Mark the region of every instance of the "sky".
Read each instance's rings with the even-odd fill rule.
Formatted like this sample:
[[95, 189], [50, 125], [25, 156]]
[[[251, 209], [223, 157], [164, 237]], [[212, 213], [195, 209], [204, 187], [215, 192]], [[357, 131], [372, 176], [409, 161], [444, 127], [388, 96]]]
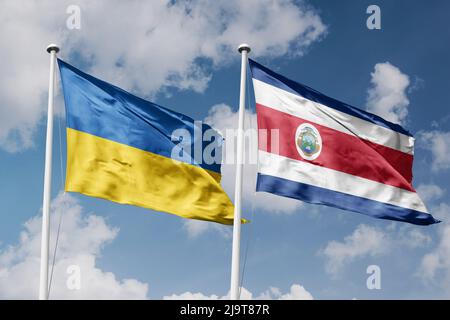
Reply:
[[[219, 130], [236, 127], [239, 96], [240, 56], [235, 48], [244, 41], [252, 47], [250, 57], [273, 70], [333, 97], [402, 125], [415, 136], [414, 185], [430, 212], [443, 223], [426, 227], [375, 219], [364, 215], [255, 192], [255, 166], [244, 166], [243, 215], [253, 221], [242, 227], [242, 298], [275, 299], [450, 299], [450, 159], [449, 63], [450, 31], [447, 21], [450, 3], [444, 0], [418, 1], [313, 0], [309, 1], [279, 0], [157, 1], [22, 1], [2, 0], [0, 15], [0, 177], [0, 299], [38, 298], [41, 217], [49, 64], [46, 46], [53, 41], [61, 46], [59, 57], [82, 70], [142, 97], [212, 125]], [[64, 104], [58, 77], [55, 116], [50, 252], [53, 257], [58, 225], [61, 220], [59, 241], [55, 259], [50, 298], [71, 299], [222, 299], [229, 295], [232, 228], [218, 224], [194, 221], [142, 208], [123, 205], [74, 193], [64, 193], [65, 157]], [[379, 5], [381, 17], [381, 30], [371, 30], [366, 27], [368, 5]], [[248, 81], [246, 127], [255, 128], [253, 85]], [[224, 164], [222, 186], [233, 199], [234, 166]], [[367, 268], [374, 265], [379, 267], [381, 283], [380, 289], [369, 289]], [[79, 272], [81, 283], [73, 288], [73, 273]]]

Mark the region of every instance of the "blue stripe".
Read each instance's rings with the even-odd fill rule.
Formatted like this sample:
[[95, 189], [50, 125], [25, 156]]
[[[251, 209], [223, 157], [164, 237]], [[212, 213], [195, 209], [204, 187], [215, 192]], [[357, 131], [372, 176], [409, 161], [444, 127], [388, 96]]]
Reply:
[[[65, 102], [67, 127], [137, 148], [143, 150], [196, 165], [212, 171], [220, 173], [220, 163], [205, 164], [203, 159], [194, 159], [194, 137], [196, 137], [195, 143], [199, 145], [203, 155], [203, 150], [208, 143], [202, 141], [203, 133], [212, 128], [203, 123], [201, 128], [194, 125], [194, 120], [180, 113], [175, 112], [135, 96], [115, 86], [96, 78], [81, 71], [61, 60], [58, 60], [61, 76]], [[176, 129], [185, 129], [189, 134], [191, 140], [183, 143], [186, 147], [185, 153], [179, 153], [177, 158], [171, 154], [174, 146], [179, 145], [181, 140], [171, 136]], [[212, 137], [220, 146], [222, 143], [222, 137], [216, 132]], [[221, 152], [218, 147], [215, 152]], [[221, 159], [220, 155], [215, 158]]]
[[353, 211], [377, 218], [391, 220], [407, 222], [418, 225], [428, 225], [440, 222], [429, 214], [380, 202], [363, 198], [310, 185], [296, 182], [281, 178], [258, 173], [257, 186], [257, 191], [269, 192], [281, 196], [297, 199], [308, 203], [325, 205], [345, 210]]
[[291, 93], [302, 96], [306, 99], [316, 102], [350, 115], [375, 124], [409, 136], [413, 135], [399, 125], [390, 122], [378, 116], [334, 99], [323, 94], [309, 87], [291, 80], [273, 71], [250, 59], [249, 62], [252, 77], [256, 79]]

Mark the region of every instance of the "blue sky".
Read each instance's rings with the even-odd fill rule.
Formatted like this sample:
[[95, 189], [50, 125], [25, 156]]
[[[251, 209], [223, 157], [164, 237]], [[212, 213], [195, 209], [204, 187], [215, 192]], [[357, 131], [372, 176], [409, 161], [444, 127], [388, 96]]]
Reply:
[[[179, 4], [169, 7], [163, 1], [146, 4], [138, 1], [131, 5], [99, 1], [95, 5], [74, 1], [52, 6], [47, 1], [32, 5], [6, 1], [5, 12], [17, 18], [15, 23], [0, 12], [0, 58], [6, 62], [6, 72], [0, 78], [0, 124], [0, 163], [1, 169], [0, 200], [0, 298], [35, 297], [37, 293], [36, 245], [39, 231], [35, 219], [24, 234], [24, 222], [41, 214], [45, 135], [45, 115], [48, 68], [48, 57], [43, 48], [50, 42], [57, 41], [62, 45], [61, 58], [92, 74], [157, 103], [201, 120], [209, 116], [226, 125], [234, 119], [239, 99], [240, 56], [234, 48], [244, 40], [253, 47], [250, 57], [276, 71], [342, 101], [364, 109], [370, 104], [369, 90], [385, 84], [397, 100], [387, 105], [375, 104], [386, 91], [381, 90], [374, 103], [379, 113], [407, 111], [401, 122], [416, 138], [414, 182], [430, 211], [445, 222], [438, 225], [422, 227], [390, 222], [336, 209], [293, 202], [282, 198], [255, 198], [251, 172], [244, 182], [247, 191], [244, 201], [245, 216], [252, 217], [252, 222], [242, 227], [242, 254], [247, 251], [243, 286], [257, 298], [262, 292], [274, 298], [295, 296], [292, 285], [300, 285], [316, 299], [367, 299], [450, 298], [450, 251], [445, 244], [450, 238], [448, 191], [450, 166], [449, 82], [447, 78], [450, 31], [446, 20], [450, 7], [447, 1], [289, 1], [275, 1], [276, 5], [254, 0], [244, 4], [235, 4], [235, 12], [227, 2], [195, 2], [188, 11]], [[225, 296], [229, 289], [231, 254], [230, 228], [211, 225], [191, 225], [179, 217], [74, 194], [68, 200], [72, 218], [66, 218], [64, 206], [57, 206], [54, 217], [63, 212], [63, 240], [54, 280], [55, 296], [66, 298], [161, 297], [199, 292], [198, 297]], [[74, 297], [65, 288], [67, 264], [78, 264], [89, 279], [98, 276], [98, 289], [83, 288]], [[58, 122], [64, 127], [64, 119], [57, 115], [55, 122], [53, 177], [53, 198], [62, 190], [60, 149], [65, 156], [65, 134], [59, 135]], [[81, 29], [66, 29], [66, 7], [77, 3], [81, 9]], [[368, 30], [366, 9], [371, 3], [381, 7], [381, 30]], [[381, 266], [381, 290], [367, 290], [368, 265]], [[18, 34], [18, 57], [8, 52], [13, 30]], [[220, 103], [229, 119], [218, 119], [212, 108]], [[57, 114], [63, 115], [63, 101], [57, 96]], [[250, 112], [254, 109], [253, 93], [249, 92]], [[378, 64], [381, 84], [373, 79]], [[134, 279], [140, 284], [126, 283], [122, 279]], [[95, 260], [94, 264], [85, 263], [86, 256]], [[398, 81], [406, 79], [408, 84], [400, 87]], [[92, 214], [98, 217], [95, 223], [88, 219]], [[24, 279], [29, 279], [30, 285], [24, 285]], [[106, 278], [113, 273], [114, 281]], [[272, 23], [278, 19], [287, 23]]]

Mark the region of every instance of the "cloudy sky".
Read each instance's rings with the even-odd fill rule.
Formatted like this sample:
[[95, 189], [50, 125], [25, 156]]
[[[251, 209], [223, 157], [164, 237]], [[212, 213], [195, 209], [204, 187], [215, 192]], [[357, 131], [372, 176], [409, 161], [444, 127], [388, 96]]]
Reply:
[[[373, 2], [362, 0], [325, 1], [268, 0], [168, 1], [24, 1], [2, 0], [0, 14], [0, 180], [0, 298], [36, 298], [38, 294], [41, 212], [45, 138], [45, 118], [49, 60], [45, 47], [53, 41], [61, 46], [60, 58], [83, 70], [147, 99], [211, 124], [221, 130], [237, 126], [240, 57], [236, 50], [238, 43], [247, 42], [253, 47], [250, 57], [274, 70], [340, 100], [380, 115], [407, 128], [416, 136], [414, 184], [432, 214], [444, 223], [423, 227], [375, 219], [362, 215], [254, 192], [254, 167], [246, 164], [244, 176], [244, 216], [253, 220], [242, 228], [243, 298], [310, 299], [450, 298], [450, 157], [449, 69], [450, 33], [447, 21], [450, 4], [446, 1], [376, 1], [381, 9], [381, 30], [368, 30], [366, 8]], [[228, 296], [231, 258], [231, 228], [217, 224], [193, 221], [166, 214], [63, 192], [65, 150], [64, 107], [58, 82], [55, 120], [51, 248], [52, 258], [59, 220], [61, 230], [54, 267], [50, 298], [176, 299], [185, 298], [222, 299]], [[372, 265], [380, 266], [381, 290], [368, 290], [366, 269]], [[222, 185], [233, 196], [234, 168], [226, 164]], [[251, 91], [247, 102], [246, 127], [255, 128], [254, 101]], [[70, 276], [75, 265], [81, 276], [79, 291], [70, 286]], [[69, 29], [71, 12], [80, 11], [80, 29]]]

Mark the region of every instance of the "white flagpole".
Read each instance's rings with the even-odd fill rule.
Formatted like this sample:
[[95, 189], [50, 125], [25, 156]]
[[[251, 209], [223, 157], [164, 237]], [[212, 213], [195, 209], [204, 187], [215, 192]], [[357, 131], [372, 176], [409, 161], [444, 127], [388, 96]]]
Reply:
[[235, 196], [234, 200], [235, 204], [233, 232], [232, 253], [231, 283], [230, 292], [230, 300], [239, 300], [240, 257], [240, 242], [241, 220], [241, 216], [242, 180], [243, 163], [244, 131], [244, 116], [245, 112], [246, 86], [247, 56], [251, 49], [247, 44], [241, 44], [238, 48], [238, 50], [241, 54], [241, 69], [240, 90], [239, 113], [237, 143], [236, 171], [235, 190]]
[[49, 212], [50, 208], [51, 192], [52, 162], [53, 125], [53, 112], [54, 96], [56, 55], [59, 51], [59, 47], [54, 44], [50, 44], [47, 48], [47, 52], [50, 53], [50, 72], [49, 83], [48, 106], [47, 123], [46, 142], [45, 163], [44, 182], [43, 203], [42, 212], [43, 210], [42, 225], [41, 250], [40, 273], [39, 300], [48, 300], [48, 268], [49, 246], [49, 235], [50, 219]]

